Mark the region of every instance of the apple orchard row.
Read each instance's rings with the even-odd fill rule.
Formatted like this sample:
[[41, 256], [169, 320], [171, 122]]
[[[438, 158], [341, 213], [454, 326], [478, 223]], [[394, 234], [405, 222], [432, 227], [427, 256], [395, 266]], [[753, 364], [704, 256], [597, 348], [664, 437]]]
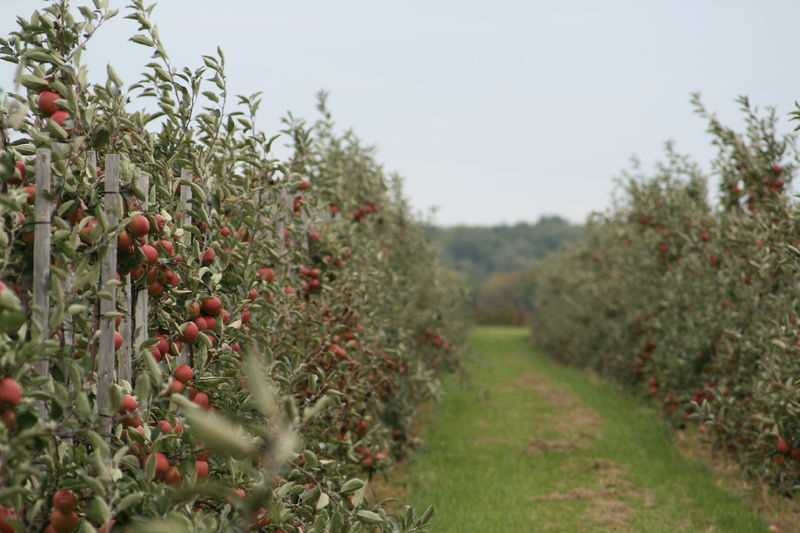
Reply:
[[228, 96], [222, 52], [203, 58], [204, 66], [194, 70], [172, 66], [145, 5], [132, 0], [125, 13], [140, 26], [132, 42], [152, 49], [153, 59], [138, 82], [126, 87], [111, 66], [104, 83], [91, 83], [76, 51], [115, 12], [101, 0], [75, 12], [56, 2], [19, 21], [19, 30], [0, 43], [0, 58], [20, 65], [19, 89], [3, 101], [0, 203], [2, 254], [0, 265], [0, 531], [150, 531], [159, 526], [188, 531], [422, 531], [431, 513], [389, 513], [368, 488], [372, 475], [390, 468], [414, 440], [409, 432], [418, 403], [438, 394], [441, 375], [458, 367], [463, 328], [460, 287], [440, 266], [397, 186], [352, 133], [337, 134], [322, 96], [319, 120], [311, 125], [290, 116], [282, 133], [294, 150], [284, 161], [274, 157], [271, 146], [275, 139], [254, 128], [258, 96]]
[[793, 493], [800, 482], [800, 433], [798, 385], [800, 342], [798, 326], [800, 235], [800, 209], [788, 189], [798, 167], [797, 140], [794, 134], [779, 135], [774, 109], [762, 115], [742, 98], [747, 128], [742, 134], [723, 125], [696, 101], [699, 110], [707, 119], [719, 153], [711, 166], [719, 186], [716, 203], [709, 199], [706, 175], [693, 162], [668, 149], [668, 160], [651, 176], [638, 169], [625, 176], [624, 193], [614, 210], [595, 216], [588, 226], [588, 236], [581, 245], [547, 259], [537, 270], [536, 342], [554, 357], [578, 366], [590, 368], [653, 399], [677, 427], [695, 423], [712, 445], [737, 459], [747, 474], [767, 481], [782, 492]]

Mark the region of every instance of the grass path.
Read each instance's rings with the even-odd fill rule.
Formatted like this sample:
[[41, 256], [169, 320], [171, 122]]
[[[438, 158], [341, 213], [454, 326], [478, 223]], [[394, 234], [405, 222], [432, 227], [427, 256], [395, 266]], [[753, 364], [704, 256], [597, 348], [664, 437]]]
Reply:
[[435, 408], [435, 415], [426, 435], [424, 450], [415, 456], [404, 475], [410, 502], [422, 510], [431, 502], [437, 508], [431, 530], [438, 533], [515, 532], [685, 532], [756, 533], [769, 531], [766, 525], [741, 498], [723, 488], [723, 481], [705, 465], [682, 457], [670, 443], [670, 435], [654, 410], [644, 407], [607, 384], [595, 381], [580, 372], [557, 366], [529, 349], [526, 330], [518, 328], [477, 328], [470, 338], [474, 359], [470, 367], [475, 382], [472, 388], [462, 388], [454, 381], [448, 383], [446, 400]]

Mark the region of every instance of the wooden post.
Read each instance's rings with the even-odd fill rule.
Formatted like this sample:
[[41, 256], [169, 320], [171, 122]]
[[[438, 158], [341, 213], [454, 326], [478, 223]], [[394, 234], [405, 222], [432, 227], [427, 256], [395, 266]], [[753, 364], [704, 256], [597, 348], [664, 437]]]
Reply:
[[[63, 333], [65, 346], [74, 346], [74, 320], [72, 316], [70, 316], [65, 319]], [[69, 271], [67, 275], [67, 291], [71, 294], [74, 289], [75, 277], [75, 272]], [[65, 377], [67, 377], [67, 365], [65, 361], [62, 365], [62, 370]]]
[[[49, 334], [49, 299], [50, 257], [52, 205], [47, 197], [51, 189], [51, 151], [47, 149], [37, 149], [36, 154], [36, 183], [34, 227], [34, 264], [33, 287], [32, 338], [37, 342], [43, 342]], [[42, 376], [49, 376], [49, 360], [43, 359], [35, 363], [35, 370]], [[44, 402], [36, 402], [41, 415], [46, 415], [46, 407]]]
[[[180, 185], [180, 199], [179, 212], [183, 214], [181, 222], [182, 228], [192, 224], [192, 218], [188, 211], [191, 209], [192, 189], [189, 185]], [[181, 180], [192, 181], [192, 173], [185, 169], [181, 171]]]
[[288, 185], [284, 182], [281, 182], [277, 197], [277, 217], [276, 230], [278, 233], [278, 249], [281, 256], [287, 251], [287, 248], [284, 234], [287, 226], [286, 220], [290, 218], [293, 211], [293, 199], [292, 195], [288, 193], [287, 189]]
[[300, 225], [302, 232], [301, 242], [301, 246], [304, 252], [307, 253], [309, 248], [309, 237], [311, 225], [310, 219], [308, 215], [308, 209], [305, 207], [301, 208], [300, 215]]
[[[182, 213], [181, 227], [186, 228], [192, 224], [192, 218], [189, 212], [191, 208], [192, 190], [190, 186], [186, 185], [180, 185], [180, 196], [179, 213]], [[191, 348], [188, 343], [184, 343], [180, 356], [178, 358], [178, 364], [182, 365], [190, 363]], [[184, 168], [181, 172], [181, 180], [192, 181], [192, 173]], [[186, 235], [187, 242], [191, 240], [191, 234]]]
[[[45, 340], [49, 332], [49, 297], [48, 290], [50, 271], [50, 250], [51, 236], [50, 229], [52, 210], [50, 200], [45, 196], [49, 194], [51, 187], [51, 151], [47, 149], [39, 149], [36, 153], [36, 178], [34, 244], [34, 269], [33, 286], [34, 300], [32, 334], [36, 340], [40, 342]], [[45, 376], [49, 374], [49, 364], [47, 360], [37, 361], [36, 368], [40, 374]]]
[[118, 375], [120, 380], [124, 380], [132, 384], [132, 351], [133, 347], [132, 330], [132, 318], [131, 314], [132, 306], [131, 277], [129, 273], [121, 278], [120, 294], [119, 299], [121, 307], [125, 310], [125, 315], [121, 320], [119, 331], [123, 338], [123, 342], [118, 355]]
[[[92, 328], [93, 336], [100, 328], [100, 303], [98, 298], [93, 302], [92, 309]], [[93, 174], [97, 177], [97, 162], [96, 153], [92, 151], [87, 152], [86, 165], [93, 170]], [[93, 340], [89, 348], [89, 349], [93, 362], [96, 361], [98, 352], [98, 342]]]
[[[210, 191], [210, 181], [217, 182], [216, 178], [211, 178], [203, 179], [203, 188], [205, 195], [205, 209], [206, 217], [210, 219], [212, 208], [211, 196]], [[203, 243], [204, 249], [207, 248], [211, 240], [211, 226], [207, 225], [205, 232], [203, 232], [204, 241]]]
[[[141, 345], [149, 338], [148, 323], [148, 294], [145, 286], [136, 293], [136, 300], [133, 314], [134, 326], [134, 349], [137, 354], [141, 349]], [[150, 204], [149, 191], [149, 175], [141, 173], [137, 175], [136, 187], [144, 193], [144, 200], [142, 204], [142, 209], [148, 209]]]
[[[101, 431], [110, 432], [112, 425], [112, 414], [110, 410], [110, 388], [115, 380], [114, 372], [116, 355], [115, 346], [115, 319], [104, 315], [116, 310], [117, 243], [117, 239], [113, 237], [104, 250], [101, 267], [101, 291], [111, 293], [111, 299], [105, 298], [101, 299], [100, 306], [101, 317], [100, 326], [101, 330], [98, 363], [97, 398], [98, 412], [102, 418]], [[107, 154], [105, 164], [105, 183], [104, 208], [110, 227], [116, 227], [118, 223], [117, 210], [118, 194], [119, 190], [120, 158], [119, 154]]]

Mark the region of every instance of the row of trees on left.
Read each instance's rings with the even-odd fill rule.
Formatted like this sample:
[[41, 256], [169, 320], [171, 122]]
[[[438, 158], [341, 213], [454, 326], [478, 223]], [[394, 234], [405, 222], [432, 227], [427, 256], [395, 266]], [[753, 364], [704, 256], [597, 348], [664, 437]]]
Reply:
[[[19, 20], [19, 30], [0, 42], [0, 58], [19, 64], [17, 91], [6, 94], [0, 110], [0, 436], [0, 531], [424, 531], [432, 512], [388, 514], [368, 489], [371, 476], [390, 467], [412, 442], [409, 432], [418, 403], [439, 394], [439, 376], [458, 367], [462, 334], [461, 289], [439, 265], [401, 195], [399, 181], [387, 177], [370, 152], [351, 133], [337, 134], [322, 94], [319, 103], [321, 117], [313, 126], [289, 116], [284, 133], [295, 147], [291, 156], [279, 161], [270, 150], [275, 139], [254, 128], [260, 98], [239, 96], [230, 110], [222, 52], [203, 57], [204, 66], [195, 70], [173, 67], [151, 19], [152, 9], [134, 0], [125, 13], [140, 26], [132, 41], [154, 52], [141, 80], [128, 88], [109, 65], [105, 83], [91, 84], [79, 57], [98, 28], [117, 13], [102, 0], [76, 10], [62, 0]], [[132, 111], [133, 102], [148, 102], [149, 108]]]

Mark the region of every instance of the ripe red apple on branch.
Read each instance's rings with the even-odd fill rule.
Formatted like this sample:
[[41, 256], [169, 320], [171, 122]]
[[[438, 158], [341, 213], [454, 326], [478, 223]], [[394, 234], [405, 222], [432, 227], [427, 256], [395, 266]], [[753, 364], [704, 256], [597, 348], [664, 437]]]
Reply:
[[61, 110], [57, 105], [56, 101], [63, 98], [59, 94], [49, 90], [45, 90], [39, 93], [38, 104], [39, 111], [43, 114], [51, 116]]

